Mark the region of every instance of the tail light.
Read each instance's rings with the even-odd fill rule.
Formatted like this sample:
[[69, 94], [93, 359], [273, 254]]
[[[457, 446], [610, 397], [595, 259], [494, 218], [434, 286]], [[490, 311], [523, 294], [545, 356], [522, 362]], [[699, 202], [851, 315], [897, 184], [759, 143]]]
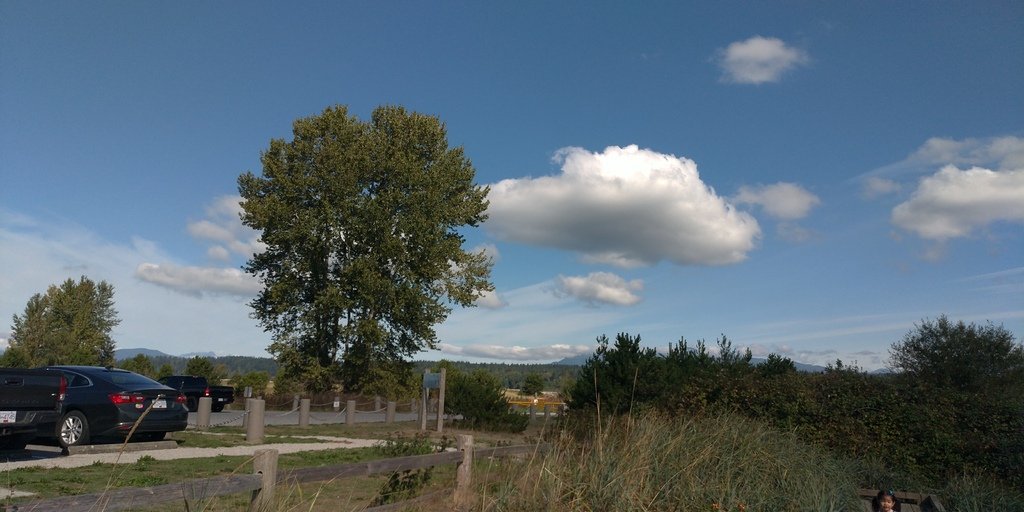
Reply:
[[179, 394], [174, 401], [179, 404], [185, 404], [187, 403], [187, 399], [185, 395], [180, 393]]
[[61, 375], [60, 380], [58, 397], [58, 401], [63, 401], [65, 398], [68, 385], [68, 381], [64, 375]]
[[204, 396], [206, 397], [210, 397], [211, 395], [210, 388], [207, 386], [204, 391]]
[[121, 392], [122, 393], [111, 393], [109, 397], [112, 403], [116, 405], [139, 403], [144, 403], [144, 397], [140, 394], [133, 394]]

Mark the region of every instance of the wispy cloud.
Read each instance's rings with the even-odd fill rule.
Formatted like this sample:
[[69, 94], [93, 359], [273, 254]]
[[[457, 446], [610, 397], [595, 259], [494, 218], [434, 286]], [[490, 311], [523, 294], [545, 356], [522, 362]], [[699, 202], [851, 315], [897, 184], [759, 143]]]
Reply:
[[[952, 165], [960, 168], [981, 167], [999, 171], [1024, 169], [1024, 138], [1013, 136], [956, 139], [936, 137], [931, 138], [901, 161], [879, 167], [856, 177], [863, 187], [880, 187], [887, 192], [900, 184], [899, 179], [933, 173], [937, 169]], [[874, 184], [870, 183], [872, 178], [877, 178]]]
[[253, 297], [262, 289], [262, 285], [256, 278], [237, 269], [231, 268], [220, 268], [179, 266], [167, 264], [161, 265], [150, 263], [141, 263], [136, 269], [135, 276], [140, 279], [179, 292], [199, 297], [206, 293], [234, 295], [247, 298]]
[[590, 305], [605, 304], [624, 306], [634, 305], [641, 301], [641, 297], [635, 293], [643, 290], [643, 281], [638, 279], [628, 281], [616, 274], [604, 272], [596, 272], [585, 276], [559, 276], [556, 280], [556, 293], [565, 296], [570, 296]]
[[744, 84], [760, 84], [780, 81], [786, 72], [809, 62], [809, 57], [805, 51], [788, 45], [780, 39], [755, 36], [743, 41], [733, 42], [725, 48], [717, 51], [713, 60], [717, 62], [723, 73], [721, 78], [722, 82]]
[[[114, 287], [115, 308], [122, 321], [112, 334], [117, 346], [146, 346], [174, 354], [208, 350], [243, 355], [264, 355], [270, 338], [249, 315], [249, 308], [238, 294], [226, 293], [231, 289], [215, 271], [192, 276], [192, 283], [206, 283], [193, 288], [194, 293], [173, 293], [169, 289], [138, 278], [135, 272], [145, 262], [162, 261], [161, 268], [188, 269], [153, 241], [134, 236], [127, 244], [104, 239], [92, 231], [65, 219], [42, 220], [0, 211], [0, 267], [17, 271], [4, 272], [0, 280], [0, 318], [10, 319], [15, 314], [20, 314], [31, 296], [69, 278], [76, 279], [83, 275], [95, 281], [106, 281]], [[10, 336], [0, 331], [0, 338]]]
[[489, 220], [483, 227], [499, 239], [580, 252], [585, 261], [627, 267], [651, 265], [664, 259], [680, 265], [723, 265], [743, 261], [755, 246], [760, 233], [757, 221], [747, 213], [739, 211], [702, 182], [693, 160], [655, 152], [632, 145], [625, 147], [609, 147], [599, 154], [579, 148], [566, 148], [558, 152], [557, 161], [562, 164], [562, 173], [556, 176], [505, 180], [491, 185]]
[[820, 198], [799, 185], [792, 183], [780, 182], [775, 184], [754, 186], [742, 186], [739, 191], [732, 199], [735, 203], [756, 205], [762, 208], [764, 212], [775, 218], [783, 220], [796, 220], [804, 218], [809, 214], [810, 210], [821, 203]]
[[440, 344], [439, 348], [447, 355], [467, 356], [487, 359], [506, 360], [529, 361], [556, 360], [579, 355], [593, 353], [594, 346], [580, 345], [570, 345], [558, 344], [547, 346], [534, 346], [472, 345], [459, 346], [448, 344]]

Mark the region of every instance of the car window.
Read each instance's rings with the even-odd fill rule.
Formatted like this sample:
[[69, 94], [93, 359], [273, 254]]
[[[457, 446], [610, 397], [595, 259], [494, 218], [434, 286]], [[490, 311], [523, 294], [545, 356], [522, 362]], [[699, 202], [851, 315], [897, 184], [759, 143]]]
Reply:
[[68, 381], [68, 387], [72, 388], [83, 387], [91, 385], [89, 379], [84, 376], [75, 373], [65, 372], [66, 377]]
[[112, 371], [105, 373], [106, 380], [107, 380], [114, 384], [122, 386], [160, 386], [161, 384], [151, 379], [135, 373], [126, 371]]

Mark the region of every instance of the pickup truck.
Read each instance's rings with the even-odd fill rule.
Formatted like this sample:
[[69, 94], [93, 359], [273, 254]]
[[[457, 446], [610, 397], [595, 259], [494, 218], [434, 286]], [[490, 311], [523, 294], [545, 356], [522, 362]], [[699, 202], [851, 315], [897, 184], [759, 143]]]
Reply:
[[0, 368], [0, 450], [20, 450], [39, 433], [53, 428], [60, 416], [61, 406], [67, 387], [67, 379], [59, 372], [37, 369]]
[[157, 380], [162, 384], [178, 390], [186, 396], [186, 404], [189, 411], [193, 412], [197, 411], [200, 398], [209, 396], [212, 400], [212, 412], [221, 412], [226, 405], [234, 402], [234, 387], [227, 386], [210, 385], [205, 377], [199, 376], [167, 376]]

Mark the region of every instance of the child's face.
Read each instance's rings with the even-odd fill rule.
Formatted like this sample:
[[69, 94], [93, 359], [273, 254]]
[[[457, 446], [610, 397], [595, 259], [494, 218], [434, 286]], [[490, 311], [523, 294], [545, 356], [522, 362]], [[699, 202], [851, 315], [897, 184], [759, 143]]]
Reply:
[[887, 512], [892, 511], [895, 504], [894, 497], [886, 495], [881, 498], [880, 502], [880, 506], [881, 510]]

